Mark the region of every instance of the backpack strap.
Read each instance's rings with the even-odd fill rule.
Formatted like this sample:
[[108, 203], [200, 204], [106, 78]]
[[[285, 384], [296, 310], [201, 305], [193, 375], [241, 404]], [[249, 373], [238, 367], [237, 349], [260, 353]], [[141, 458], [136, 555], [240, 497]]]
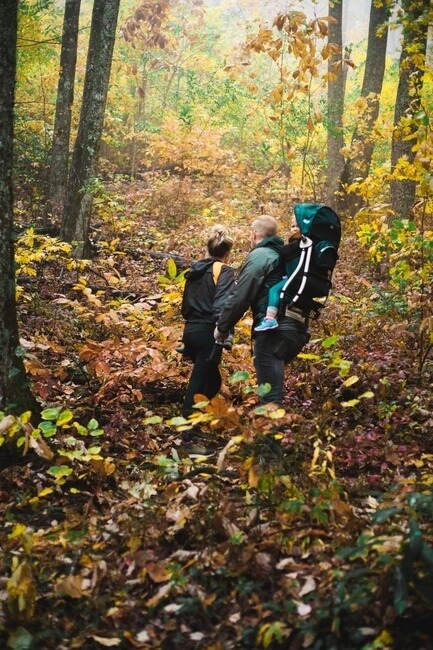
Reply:
[[312, 249], [313, 243], [311, 239], [303, 235], [299, 244], [299, 248], [301, 252], [298, 263], [292, 274], [288, 277], [281, 290], [280, 297], [281, 302], [283, 302], [285, 291], [288, 288], [298, 272], [302, 270], [302, 277], [300, 285], [295, 295], [292, 299], [290, 304], [293, 305], [297, 302], [305, 286], [307, 279], [307, 275], [309, 270], [312, 253]]
[[214, 284], [216, 285], [217, 283], [222, 269], [223, 263], [219, 261], [215, 261], [213, 264], [212, 271]]

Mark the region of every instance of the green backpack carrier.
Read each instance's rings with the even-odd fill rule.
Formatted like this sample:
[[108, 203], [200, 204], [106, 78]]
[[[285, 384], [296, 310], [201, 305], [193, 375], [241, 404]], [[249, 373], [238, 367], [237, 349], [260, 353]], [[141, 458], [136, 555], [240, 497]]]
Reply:
[[302, 203], [295, 205], [294, 214], [301, 234], [301, 238], [282, 246], [280, 250], [280, 255], [285, 264], [287, 279], [281, 291], [279, 313], [284, 314], [286, 310], [296, 308], [317, 319], [325, 305], [332, 287], [332, 275], [338, 259], [338, 250], [341, 238], [341, 224], [338, 216], [333, 209], [325, 205], [313, 203]]

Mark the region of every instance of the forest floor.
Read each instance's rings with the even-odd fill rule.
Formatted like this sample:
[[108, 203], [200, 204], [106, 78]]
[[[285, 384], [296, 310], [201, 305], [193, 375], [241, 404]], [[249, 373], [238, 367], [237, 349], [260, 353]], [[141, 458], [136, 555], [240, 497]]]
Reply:
[[[204, 253], [204, 230], [216, 220], [204, 212], [186, 221], [175, 214], [163, 221], [148, 208], [148, 197], [139, 183], [114, 189], [110, 204], [100, 204], [95, 240], [95, 259], [81, 269], [66, 268], [67, 255], [47, 250], [41, 263], [32, 258], [40, 243], [37, 237], [27, 243], [28, 265], [36, 264], [36, 277], [20, 276], [20, 330], [33, 390], [44, 407], [46, 423], [57, 419], [57, 432], [44, 431], [54, 457], [41, 445], [32, 460], [4, 470], [0, 476], [1, 515], [0, 644], [14, 650], [91, 650], [102, 647], [227, 650], [234, 648], [266, 648], [346, 650], [386, 648], [413, 650], [433, 649], [433, 501], [432, 376], [428, 362], [420, 369], [418, 329], [387, 291], [386, 282], [360, 249], [351, 223], [343, 224], [344, 235], [332, 299], [320, 320], [313, 324], [312, 338], [302, 355], [287, 368], [285, 409], [260, 409], [250, 354], [249, 315], [238, 325], [233, 353], [225, 353], [222, 362], [224, 384], [221, 395], [199, 409], [196, 418], [214, 449], [213, 456], [192, 458], [182, 452], [180, 406], [190, 367], [176, 351], [183, 324], [180, 317], [181, 271]], [[248, 216], [231, 219], [237, 237], [234, 265], [239, 266], [248, 249]]]

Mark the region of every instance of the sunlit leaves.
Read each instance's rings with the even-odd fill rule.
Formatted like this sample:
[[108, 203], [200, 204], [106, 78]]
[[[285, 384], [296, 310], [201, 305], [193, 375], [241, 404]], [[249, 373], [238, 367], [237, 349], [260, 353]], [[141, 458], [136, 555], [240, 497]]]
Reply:
[[238, 383], [243, 381], [247, 381], [250, 377], [250, 373], [245, 371], [238, 371], [232, 374], [229, 379], [229, 383], [232, 384]]
[[[56, 425], [60, 427], [61, 427], [67, 424], [72, 420], [74, 416], [72, 412], [70, 410], [66, 409], [60, 412], [56, 418]], [[91, 428], [90, 425], [90, 421], [89, 424], [89, 428]]]
[[50, 467], [47, 471], [47, 474], [53, 476], [58, 482], [60, 479], [61, 483], [63, 478], [68, 477], [72, 474], [73, 470], [71, 467], [66, 466], [62, 465], [63, 466], [54, 466]]
[[17, 275], [27, 275], [33, 277], [37, 276], [38, 267], [41, 263], [54, 260], [67, 255], [71, 252], [72, 248], [70, 244], [48, 236], [42, 235], [36, 235], [33, 228], [28, 228], [18, 239], [16, 245], [15, 258], [17, 265]]
[[8, 536], [9, 539], [14, 539], [15, 537], [19, 537], [24, 533], [26, 532], [27, 528], [28, 527], [23, 524], [17, 524], [12, 531]]
[[260, 384], [257, 390], [257, 395], [258, 393], [259, 397], [263, 397], [267, 395], [270, 391], [272, 388], [273, 387], [269, 384], [270, 383]]
[[87, 426], [90, 436], [94, 437], [99, 436], [103, 434], [103, 430], [99, 428], [99, 424], [97, 420], [93, 418], [88, 422]]
[[[367, 224], [361, 224], [357, 234], [362, 244], [367, 247], [369, 254], [373, 261], [386, 264], [390, 291], [394, 297], [393, 303], [401, 305], [400, 309], [412, 315], [412, 322], [418, 323], [420, 339], [429, 338], [431, 333], [430, 321], [420, 318], [420, 314], [431, 306], [429, 298], [431, 291], [431, 279], [433, 275], [433, 236], [430, 230], [418, 228], [415, 220], [404, 219], [400, 220], [394, 220], [389, 224], [377, 219]], [[379, 296], [379, 304], [384, 301], [383, 296]], [[421, 359], [422, 365], [425, 360]]]
[[168, 420], [167, 419], [167, 424], [177, 427], [178, 426], [182, 426], [188, 424], [188, 420], [185, 418], [181, 416], [177, 416]]
[[353, 385], [359, 381], [359, 377], [355, 375], [352, 375], [352, 376], [345, 380], [343, 384], [343, 386], [347, 388], [348, 387]]
[[[253, 410], [256, 415], [263, 415], [267, 417], [272, 420], [282, 419], [286, 414], [286, 412], [283, 408], [275, 409], [271, 409], [266, 405], [260, 405]], [[266, 384], [267, 390], [265, 394], [267, 394], [271, 388], [269, 384]]]
[[176, 278], [177, 272], [177, 268], [175, 263], [173, 259], [171, 258], [170, 258], [167, 263], [167, 273], [169, 278], [172, 279]]
[[14, 617], [18, 619], [29, 619], [33, 616], [35, 609], [37, 591], [32, 569], [29, 563], [23, 560], [20, 564], [18, 557], [13, 557], [13, 572], [7, 583], [8, 605], [10, 611]]
[[155, 416], [150, 416], [146, 418], [143, 420], [143, 424], [161, 424], [163, 420], [161, 417], [162, 416], [158, 416], [154, 415]]
[[350, 400], [344, 401], [341, 402], [341, 406], [346, 408], [355, 407], [359, 404], [361, 400], [366, 399], [373, 398], [374, 396], [374, 392], [372, 391], [366, 391], [355, 398], [354, 398]]
[[51, 421], [46, 421], [39, 423], [39, 424], [38, 428], [41, 430], [42, 434], [45, 438], [49, 438], [55, 435], [57, 431], [57, 427], [55, 423]]
[[339, 337], [338, 333], [333, 335], [323, 340], [321, 344], [324, 349], [326, 349], [330, 348], [336, 344], [338, 341]]
[[261, 625], [257, 636], [257, 641], [258, 647], [268, 648], [271, 647], [274, 642], [281, 644], [283, 640], [290, 632], [282, 622], [277, 621], [273, 623], [265, 623]]

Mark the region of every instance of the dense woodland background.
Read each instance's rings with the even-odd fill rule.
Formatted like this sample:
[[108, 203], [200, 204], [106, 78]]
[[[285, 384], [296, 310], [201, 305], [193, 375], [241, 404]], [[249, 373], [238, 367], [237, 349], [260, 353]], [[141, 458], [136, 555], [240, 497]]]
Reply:
[[[73, 648], [271, 648], [428, 650], [433, 647], [433, 449], [432, 434], [433, 266], [432, 95], [431, 4], [418, 0], [331, 3], [203, 0], [5, 0], [0, 7], [0, 444], [0, 507], [1, 515], [0, 642], [12, 650], [69, 650]], [[233, 266], [239, 267], [249, 248], [249, 222], [261, 210], [276, 215], [284, 236], [295, 201], [324, 201], [340, 212], [344, 234], [332, 297], [305, 350], [288, 369], [284, 408], [261, 407], [250, 355], [250, 314], [237, 325], [234, 351], [223, 355], [223, 392], [210, 403], [200, 401], [194, 418], [217, 447], [214, 456], [192, 459], [182, 453], [179, 434], [192, 424], [180, 418], [180, 404], [190, 369], [176, 351], [183, 325], [180, 314], [184, 270], [204, 252], [207, 228], [222, 221], [236, 233]]]

